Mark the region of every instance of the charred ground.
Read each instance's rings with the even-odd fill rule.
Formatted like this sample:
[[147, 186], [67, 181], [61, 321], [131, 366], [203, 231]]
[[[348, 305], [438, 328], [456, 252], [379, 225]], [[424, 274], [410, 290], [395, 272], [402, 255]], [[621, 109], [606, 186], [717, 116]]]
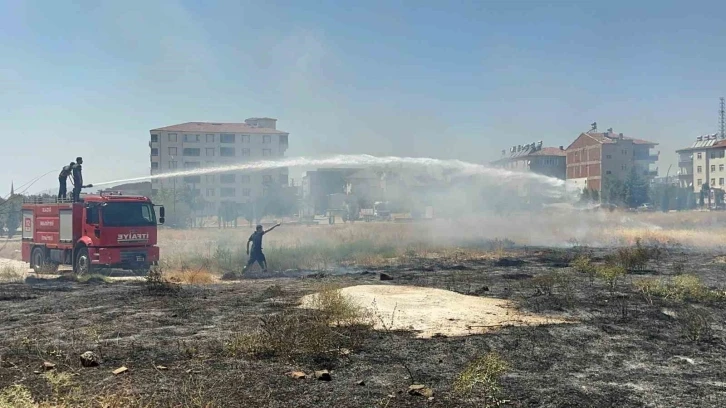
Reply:
[[[473, 256], [464, 250], [435, 258], [406, 257], [395, 267], [370, 268], [343, 275], [320, 274], [279, 278], [252, 274], [243, 280], [206, 285], [177, 285], [160, 278], [147, 281], [107, 283], [96, 279], [84, 284], [55, 280], [0, 284], [0, 386], [7, 401], [28, 390], [36, 402], [64, 406], [249, 406], [284, 407], [293, 402], [297, 406], [435, 406], [594, 407], [718, 407], [726, 398], [726, 340], [722, 276], [725, 264], [712, 255], [675, 248], [649, 249], [645, 264], [630, 264], [617, 249], [576, 248], [564, 250], [517, 248], [495, 256]], [[525, 327], [473, 328], [470, 337], [419, 339], [410, 332], [373, 331], [365, 324], [323, 329], [317, 313], [297, 308], [301, 296], [326, 288], [375, 283], [435, 287], [467, 294], [511, 299], [525, 310], [575, 319], [575, 324]], [[470, 394], [455, 391], [461, 374], [475, 359], [495, 355], [506, 367], [503, 376], [473, 386]], [[99, 367], [83, 368], [78, 356], [90, 350], [102, 359]], [[434, 391], [433, 399], [406, 393], [411, 384], [424, 384]], [[329, 369], [332, 381], [315, 380], [313, 371]], [[308, 378], [295, 380], [285, 374], [294, 371], [306, 372]], [[629, 272], [622, 276], [610, 270], [625, 262]], [[129, 369], [121, 375], [111, 373], [122, 365]], [[380, 272], [394, 279], [381, 283]], [[44, 361], [55, 365], [52, 369], [43, 368]]]

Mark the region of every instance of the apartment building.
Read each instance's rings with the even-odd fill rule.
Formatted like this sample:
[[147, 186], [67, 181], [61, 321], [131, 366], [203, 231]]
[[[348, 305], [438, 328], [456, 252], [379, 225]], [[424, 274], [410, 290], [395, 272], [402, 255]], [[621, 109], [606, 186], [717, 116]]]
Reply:
[[726, 188], [725, 184], [726, 174], [726, 140], [719, 139], [717, 134], [709, 135], [699, 136], [691, 146], [677, 151], [679, 158], [679, 183], [681, 187], [692, 189], [695, 194], [701, 191], [704, 184], [708, 184], [710, 189], [722, 189]]
[[641, 175], [650, 180], [658, 174], [657, 169], [652, 166], [657, 162], [659, 153], [652, 153], [651, 149], [655, 147], [657, 143], [625, 136], [621, 133], [616, 133], [609, 129], [601, 134], [593, 130], [582, 134], [566, 148], [566, 176], [568, 183], [581, 187], [585, 187], [602, 192], [603, 182], [610, 176], [624, 181], [633, 168]]
[[491, 163], [494, 166], [516, 171], [523, 171], [532, 172], [564, 180], [566, 176], [566, 155], [563, 146], [557, 147], [542, 147], [542, 141], [524, 145], [513, 146], [507, 151], [502, 149], [502, 157]]
[[[249, 118], [243, 123], [190, 122], [150, 130], [150, 149], [151, 175], [163, 173], [236, 164], [283, 157], [288, 147], [289, 133], [276, 129], [277, 120], [272, 118]], [[152, 194], [162, 189], [172, 189], [189, 188], [195, 193], [201, 196], [205, 202], [204, 215], [217, 215], [222, 202], [226, 202], [243, 205], [252, 203], [269, 192], [270, 186], [288, 186], [288, 168], [280, 168], [261, 171], [238, 171], [182, 177], [152, 179]]]

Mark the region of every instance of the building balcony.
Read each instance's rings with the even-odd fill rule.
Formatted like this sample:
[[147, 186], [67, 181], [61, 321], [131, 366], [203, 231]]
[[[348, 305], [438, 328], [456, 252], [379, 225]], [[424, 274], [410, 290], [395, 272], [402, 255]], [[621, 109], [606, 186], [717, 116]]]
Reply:
[[659, 156], [655, 154], [650, 154], [648, 155], [634, 155], [634, 160], [641, 161], [645, 161], [654, 162], [658, 161]]
[[678, 166], [682, 168], [692, 168], [693, 166], [693, 160], [691, 159], [691, 160], [678, 161]]

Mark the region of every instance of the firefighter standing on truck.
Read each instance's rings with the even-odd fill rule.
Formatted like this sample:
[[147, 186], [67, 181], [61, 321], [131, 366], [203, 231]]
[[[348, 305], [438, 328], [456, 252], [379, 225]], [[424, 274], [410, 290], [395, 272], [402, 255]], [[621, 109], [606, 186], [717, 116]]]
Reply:
[[73, 202], [80, 202], [80, 193], [83, 186], [82, 170], [82, 166], [83, 160], [81, 157], [77, 157], [75, 166], [72, 167], [73, 185], [74, 183], [73, 194]]
[[67, 178], [71, 175], [73, 167], [76, 165], [73, 161], [68, 165], [63, 167], [59, 175], [59, 189], [58, 198], [66, 199], [67, 193]]

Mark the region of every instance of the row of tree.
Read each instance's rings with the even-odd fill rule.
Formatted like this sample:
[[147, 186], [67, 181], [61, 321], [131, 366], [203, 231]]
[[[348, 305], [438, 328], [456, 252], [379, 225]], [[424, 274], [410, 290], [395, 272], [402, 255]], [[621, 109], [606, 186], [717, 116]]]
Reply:
[[[297, 201], [295, 189], [270, 183], [266, 187], [265, 194], [250, 202], [240, 203], [231, 201], [222, 203], [217, 212], [218, 221], [220, 226], [228, 226], [232, 225], [236, 227], [239, 219], [244, 219], [249, 223], [258, 223], [264, 216], [274, 216], [278, 217], [290, 215], [295, 212]], [[166, 209], [166, 224], [172, 227], [183, 228], [201, 226], [199, 221], [206, 213], [207, 202], [198, 190], [192, 189], [189, 185], [176, 189], [162, 188], [151, 198], [155, 204], [164, 205]]]

